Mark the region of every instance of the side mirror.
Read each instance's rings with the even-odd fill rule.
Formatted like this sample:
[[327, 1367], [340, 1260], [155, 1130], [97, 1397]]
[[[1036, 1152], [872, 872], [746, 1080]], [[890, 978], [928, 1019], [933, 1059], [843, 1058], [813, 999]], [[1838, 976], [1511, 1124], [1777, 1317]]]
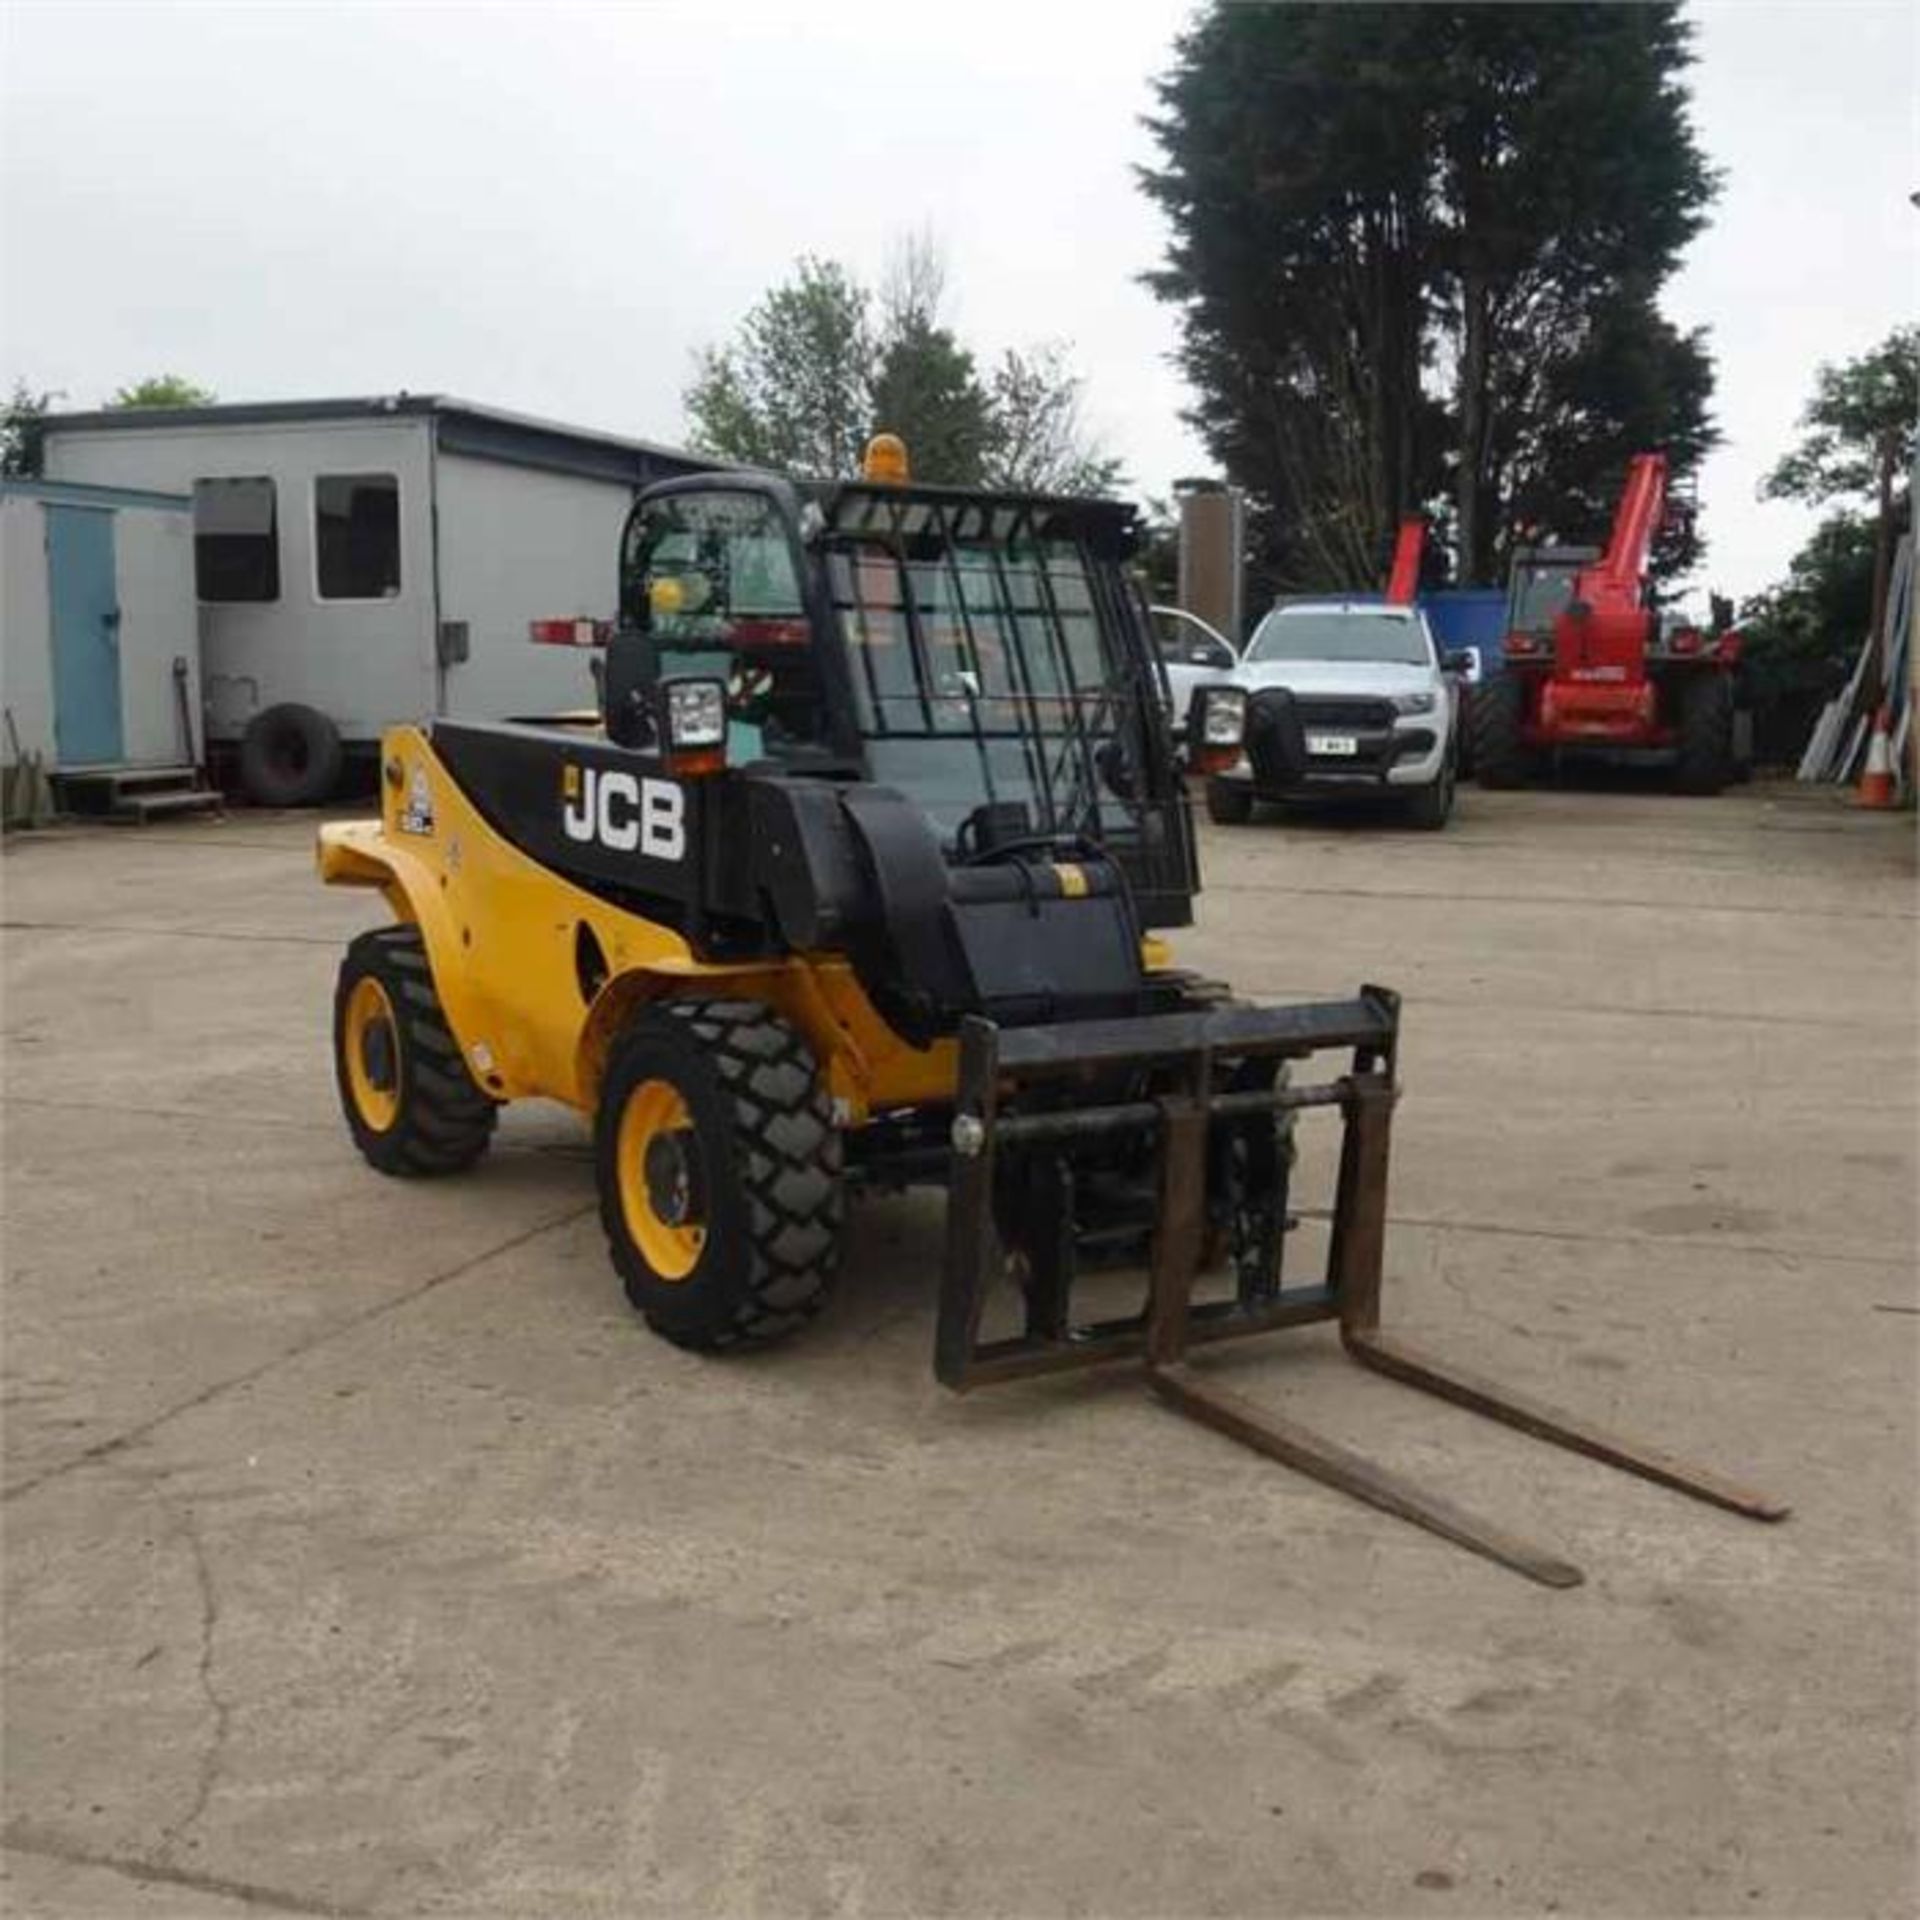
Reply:
[[642, 749], [652, 744], [656, 735], [652, 693], [658, 679], [656, 650], [649, 636], [630, 627], [623, 627], [616, 632], [601, 657], [604, 663], [598, 681], [607, 735], [618, 745]]
[[1450, 651], [1442, 655], [1441, 664], [1444, 672], [1470, 677], [1478, 664], [1474, 651], [1462, 649]]

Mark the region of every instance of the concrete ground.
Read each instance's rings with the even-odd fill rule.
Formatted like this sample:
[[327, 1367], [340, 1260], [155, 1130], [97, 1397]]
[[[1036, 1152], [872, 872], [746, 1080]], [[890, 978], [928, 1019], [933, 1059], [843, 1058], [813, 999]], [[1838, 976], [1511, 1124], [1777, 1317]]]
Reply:
[[563, 1112], [515, 1109], [483, 1168], [450, 1184], [387, 1182], [356, 1160], [334, 1108], [326, 1035], [336, 954], [377, 903], [315, 886], [298, 818], [32, 839], [5, 854], [5, 1829], [8, 1906], [30, 1914], [1910, 1914], [1915, 1908], [1915, 878], [1913, 825], [1766, 786], [1700, 802], [1631, 792], [1467, 795], [1442, 838], [1335, 820], [1203, 832], [1210, 888], [1183, 956], [1269, 998], [1400, 986], [1408, 1012], [1386, 1293], [1389, 1322], [1493, 1373], [1725, 1467], [1795, 1503], [1783, 1526], [1753, 1525], [1356, 1372], [1324, 1332], [1285, 1335], [1208, 1361], [1235, 1384], [1571, 1555], [1589, 1584], [1555, 1594], [1184, 1424], [1124, 1378], [1034, 1384], [956, 1403], [928, 1373], [939, 1209], [923, 1197], [861, 1210], [838, 1303], [800, 1345], [722, 1364], [674, 1352], [628, 1317], [604, 1259], [579, 1129]]

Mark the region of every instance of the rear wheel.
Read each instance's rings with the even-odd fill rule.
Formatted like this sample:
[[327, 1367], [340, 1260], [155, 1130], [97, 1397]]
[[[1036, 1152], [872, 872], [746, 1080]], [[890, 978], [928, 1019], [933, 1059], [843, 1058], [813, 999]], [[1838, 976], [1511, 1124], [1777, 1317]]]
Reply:
[[662, 1337], [688, 1349], [718, 1350], [771, 1341], [799, 1329], [822, 1307], [835, 1275], [843, 1207], [841, 1142], [811, 1051], [796, 1029], [761, 1005], [742, 1002], [670, 1003], [641, 1012], [613, 1050], [602, 1085], [594, 1143], [601, 1212], [612, 1258], [630, 1302]]
[[397, 1176], [430, 1176], [463, 1170], [485, 1153], [497, 1120], [497, 1105], [474, 1083], [440, 1005], [422, 939], [416, 927], [393, 927], [362, 935], [350, 944], [337, 979], [334, 1022], [336, 1078], [348, 1125], [363, 1156], [380, 1171]]
[[1214, 823], [1222, 825], [1244, 825], [1251, 819], [1254, 803], [1251, 787], [1247, 784], [1214, 779], [1207, 782], [1206, 803], [1209, 817]]
[[1705, 795], [1718, 793], [1733, 776], [1733, 707], [1728, 676], [1715, 670], [1687, 674], [1678, 688], [1678, 725], [1679, 739], [1678, 784], [1683, 792]]
[[1476, 687], [1472, 704], [1473, 758], [1478, 782], [1483, 788], [1514, 788], [1524, 784], [1532, 771], [1532, 758], [1523, 739], [1524, 688], [1518, 676], [1503, 671]]

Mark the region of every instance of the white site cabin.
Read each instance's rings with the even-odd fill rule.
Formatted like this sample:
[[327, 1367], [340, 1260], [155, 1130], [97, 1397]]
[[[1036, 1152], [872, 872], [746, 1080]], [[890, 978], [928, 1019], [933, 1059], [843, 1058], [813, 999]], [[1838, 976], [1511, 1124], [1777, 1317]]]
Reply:
[[[612, 617], [616, 607], [618, 534], [638, 487], [713, 464], [685, 452], [440, 397], [403, 394], [384, 398], [54, 415], [45, 424], [47, 479], [190, 496], [206, 740], [213, 751], [242, 749], [241, 768], [260, 799], [318, 799], [345, 753], [371, 751], [387, 725], [437, 716], [496, 719], [590, 707], [594, 699], [588, 651], [530, 643], [533, 620]], [[321, 717], [334, 735], [265, 740], [289, 706]]]

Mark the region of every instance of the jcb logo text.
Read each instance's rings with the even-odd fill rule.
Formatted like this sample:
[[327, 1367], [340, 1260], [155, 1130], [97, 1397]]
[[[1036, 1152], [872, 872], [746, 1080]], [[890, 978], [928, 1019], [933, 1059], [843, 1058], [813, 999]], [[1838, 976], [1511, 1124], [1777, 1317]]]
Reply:
[[638, 850], [652, 858], [678, 862], [685, 854], [685, 797], [683, 789], [671, 782], [639, 778], [625, 771], [568, 766], [563, 777], [563, 825], [569, 838], [582, 842], [595, 841], [613, 851], [628, 852]]

